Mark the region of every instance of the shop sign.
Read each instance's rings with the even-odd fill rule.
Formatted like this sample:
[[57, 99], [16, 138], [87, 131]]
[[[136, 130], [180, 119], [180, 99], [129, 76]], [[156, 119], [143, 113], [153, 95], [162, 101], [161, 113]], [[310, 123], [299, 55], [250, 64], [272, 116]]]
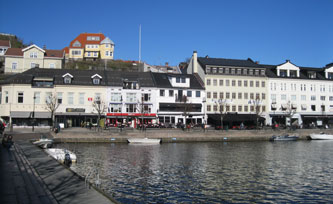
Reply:
[[66, 108], [66, 112], [85, 112], [85, 109], [83, 108]]

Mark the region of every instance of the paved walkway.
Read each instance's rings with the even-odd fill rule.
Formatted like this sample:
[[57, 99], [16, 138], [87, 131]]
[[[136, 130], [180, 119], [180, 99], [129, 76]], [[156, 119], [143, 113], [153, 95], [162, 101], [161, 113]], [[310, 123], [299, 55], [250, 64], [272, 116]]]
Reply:
[[3, 204], [8, 203], [12, 204], [19, 203], [40, 203], [45, 204], [52, 203], [113, 203], [111, 200], [100, 193], [93, 188], [86, 188], [84, 181], [74, 173], [63, 166], [43, 152], [43, 151], [26, 140], [17, 140], [17, 137], [14, 145], [9, 151], [1, 145], [0, 150], [0, 203]]

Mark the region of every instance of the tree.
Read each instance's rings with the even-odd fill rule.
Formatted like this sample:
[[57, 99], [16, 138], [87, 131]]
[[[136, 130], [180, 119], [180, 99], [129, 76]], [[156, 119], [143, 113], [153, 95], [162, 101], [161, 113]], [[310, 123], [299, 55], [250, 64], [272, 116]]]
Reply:
[[220, 118], [221, 126], [221, 130], [223, 130], [223, 120], [225, 116], [227, 113], [227, 106], [230, 102], [228, 100], [224, 99], [219, 99], [219, 100], [214, 102], [218, 105], [219, 109]]
[[255, 113], [256, 125], [256, 129], [258, 129], [259, 119], [262, 113], [262, 107], [261, 109], [262, 103], [262, 101], [261, 101], [259, 96], [256, 96], [256, 99], [252, 101], [253, 105], [254, 105]]
[[45, 100], [46, 105], [45, 109], [49, 111], [51, 115], [51, 126], [53, 129], [54, 125], [55, 117], [55, 112], [58, 108], [60, 104], [59, 104], [56, 96], [55, 95], [51, 93], [47, 98], [46, 96], [46, 102]]
[[98, 119], [97, 124], [98, 129], [100, 129], [100, 120], [102, 115], [106, 112], [107, 108], [107, 106], [104, 101], [102, 101], [100, 97], [96, 97], [92, 104], [94, 109], [95, 109], [98, 115]]
[[[286, 118], [286, 120], [289, 119], [289, 125], [291, 125], [291, 120], [293, 116], [294, 116], [296, 112], [296, 108], [294, 108], [292, 103], [289, 100], [286, 105], [285, 103], [285, 107], [282, 106], [281, 108], [284, 113], [284, 114]], [[288, 126], [288, 123], [287, 124]]]
[[181, 98], [181, 102], [183, 102], [183, 114], [185, 118], [185, 125], [187, 128], [187, 118], [190, 114], [190, 113], [192, 110], [192, 105], [193, 104], [189, 103], [188, 97], [184, 95]]

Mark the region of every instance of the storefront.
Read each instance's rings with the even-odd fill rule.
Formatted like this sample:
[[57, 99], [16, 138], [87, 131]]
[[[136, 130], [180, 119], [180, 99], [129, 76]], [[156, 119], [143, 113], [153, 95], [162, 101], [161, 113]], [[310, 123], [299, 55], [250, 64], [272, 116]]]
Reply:
[[107, 113], [106, 120], [106, 125], [109, 127], [117, 127], [121, 125], [127, 126], [130, 127], [137, 128], [138, 125], [143, 124], [149, 125], [151, 124], [155, 124], [156, 122], [156, 114], [154, 113], [142, 113], [144, 114], [138, 113]]
[[85, 113], [85, 109], [83, 108], [66, 108], [66, 112], [64, 113], [57, 113], [55, 114], [56, 122], [57, 124], [61, 124], [64, 128], [75, 127], [89, 127], [89, 126], [91, 122], [91, 126], [97, 126], [97, 123], [98, 117], [97, 113]]

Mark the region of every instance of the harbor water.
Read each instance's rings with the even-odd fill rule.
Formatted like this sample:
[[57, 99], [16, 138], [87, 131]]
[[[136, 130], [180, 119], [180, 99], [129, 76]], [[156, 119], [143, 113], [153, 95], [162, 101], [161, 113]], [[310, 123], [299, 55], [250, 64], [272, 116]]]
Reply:
[[57, 146], [69, 149], [77, 154], [78, 162], [71, 167], [75, 171], [84, 177], [90, 172], [89, 180], [95, 182], [99, 176], [101, 183], [100, 188], [121, 203], [333, 203], [333, 141], [314, 141], [262, 142], [229, 142], [189, 143], [169, 143], [157, 145], [137, 145], [117, 143], [102, 144], [98, 143], [74, 143], [58, 144]]

